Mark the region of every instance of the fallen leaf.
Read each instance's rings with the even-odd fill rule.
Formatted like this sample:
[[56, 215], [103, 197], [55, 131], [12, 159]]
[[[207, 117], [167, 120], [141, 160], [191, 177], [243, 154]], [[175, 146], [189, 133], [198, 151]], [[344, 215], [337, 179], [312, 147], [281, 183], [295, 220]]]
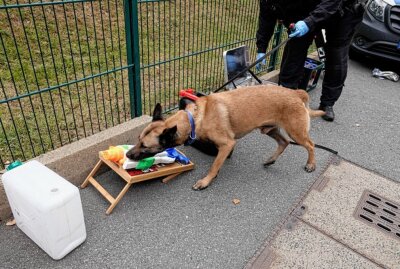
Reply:
[[12, 226], [16, 224], [16, 220], [14, 219], [10, 219], [6, 224], [6, 226]]
[[240, 202], [240, 200], [235, 198], [235, 199], [232, 200], [233, 204], [238, 205]]

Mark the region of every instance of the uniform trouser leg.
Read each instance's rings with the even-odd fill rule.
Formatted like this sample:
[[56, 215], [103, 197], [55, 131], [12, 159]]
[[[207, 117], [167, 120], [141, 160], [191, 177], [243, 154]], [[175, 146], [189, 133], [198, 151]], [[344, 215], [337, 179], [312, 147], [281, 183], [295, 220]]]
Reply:
[[282, 58], [281, 68], [279, 76], [279, 84], [283, 86], [288, 88], [297, 89], [300, 82], [304, 74], [304, 63], [306, 59], [309, 46], [310, 46], [313, 40], [313, 35], [314, 34], [310, 33], [300, 38], [293, 38], [286, 44]]
[[354, 33], [355, 27], [361, 20], [362, 17], [358, 14], [347, 10], [341, 18], [339, 16], [325, 26], [327, 43], [324, 48], [326, 56], [325, 67], [325, 73], [322, 88], [322, 94], [320, 100], [320, 106], [333, 106], [340, 96], [346, 79], [348, 66], [348, 54], [351, 40]]
[[347, 74], [348, 62], [348, 45], [347, 47], [335, 48], [325, 48], [326, 57], [325, 68], [325, 73], [323, 81], [322, 92], [320, 100], [320, 106], [333, 106], [340, 96], [342, 91]]

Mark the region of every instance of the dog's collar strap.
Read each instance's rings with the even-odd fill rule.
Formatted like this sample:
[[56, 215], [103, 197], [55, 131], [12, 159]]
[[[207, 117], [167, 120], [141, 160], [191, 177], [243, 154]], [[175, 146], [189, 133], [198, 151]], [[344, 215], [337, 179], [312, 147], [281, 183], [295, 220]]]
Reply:
[[191, 112], [187, 110], [185, 110], [187, 113], [190, 125], [191, 125], [191, 131], [189, 135], [189, 138], [186, 140], [185, 145], [190, 145], [195, 141], [196, 137], [195, 128], [195, 124], [193, 116]]

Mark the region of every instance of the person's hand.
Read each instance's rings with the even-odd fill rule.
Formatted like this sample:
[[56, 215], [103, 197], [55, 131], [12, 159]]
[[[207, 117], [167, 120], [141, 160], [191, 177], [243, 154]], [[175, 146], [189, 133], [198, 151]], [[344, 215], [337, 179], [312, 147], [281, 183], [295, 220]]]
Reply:
[[[258, 71], [261, 70], [262, 66], [265, 65], [266, 65], [266, 59], [264, 58], [261, 62], [256, 65], [256, 68]], [[257, 53], [256, 60], [258, 60], [266, 55], [266, 53]]]
[[298, 21], [295, 25], [295, 27], [293, 31], [289, 36], [290, 37], [299, 37], [303, 36], [308, 33], [309, 29], [309, 28], [305, 22], [303, 21]]

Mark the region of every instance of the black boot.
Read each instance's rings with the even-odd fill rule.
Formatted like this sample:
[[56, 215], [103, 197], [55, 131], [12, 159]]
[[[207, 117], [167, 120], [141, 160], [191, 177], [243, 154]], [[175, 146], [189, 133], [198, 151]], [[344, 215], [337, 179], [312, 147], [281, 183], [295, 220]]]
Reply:
[[327, 121], [331, 121], [330, 122], [334, 121], [334, 117], [335, 117], [333, 109], [333, 106], [324, 106], [320, 105], [319, 108], [319, 110], [321, 110], [325, 111], [326, 114], [322, 116], [323, 119]]

